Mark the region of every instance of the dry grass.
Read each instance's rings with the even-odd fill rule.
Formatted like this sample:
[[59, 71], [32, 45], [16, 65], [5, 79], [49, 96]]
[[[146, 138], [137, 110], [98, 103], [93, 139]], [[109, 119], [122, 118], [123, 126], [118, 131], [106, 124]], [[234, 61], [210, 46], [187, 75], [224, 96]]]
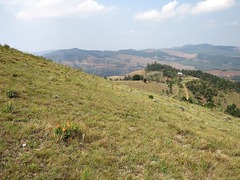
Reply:
[[146, 73], [146, 72], [143, 68], [142, 70], [138, 70], [130, 73], [127, 75], [132, 76], [133, 76], [137, 74], [140, 75], [145, 75]]
[[[240, 145], [239, 141], [240, 135], [240, 120], [215, 111], [211, 111], [201, 107], [189, 104], [155, 94], [153, 99], [149, 99], [149, 93], [125, 86], [115, 84], [109, 80], [89, 75], [55, 63], [10, 49], [0, 47], [0, 119], [1, 123], [0, 130], [0, 179], [129, 179], [133, 178], [142, 179], [240, 179]], [[67, 143], [60, 140], [54, 133], [55, 125], [70, 122], [81, 129], [86, 136], [80, 140], [76, 139]], [[8, 88], [16, 91], [18, 96], [14, 98], [7, 97], [5, 92]], [[185, 107], [184, 111], [179, 107]], [[6, 111], [11, 106], [10, 110]]]

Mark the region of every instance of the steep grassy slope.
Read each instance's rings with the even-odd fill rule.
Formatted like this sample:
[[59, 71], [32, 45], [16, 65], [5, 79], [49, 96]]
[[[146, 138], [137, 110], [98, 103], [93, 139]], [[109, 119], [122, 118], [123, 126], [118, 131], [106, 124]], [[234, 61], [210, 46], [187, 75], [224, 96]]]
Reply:
[[[153, 94], [154, 98], [150, 99], [147, 93], [115, 84], [110, 81], [83, 73], [38, 57], [22, 53], [18, 51], [4, 47], [0, 47], [0, 169], [0, 175], [1, 179], [116, 179], [132, 178], [149, 179], [214, 179], [221, 178], [240, 179], [240, 145], [239, 141], [240, 135], [240, 120], [232, 117], [197, 106], [166, 98]], [[80, 128], [85, 137], [78, 138], [67, 142], [61, 140], [54, 130], [58, 124], [69, 123]]]

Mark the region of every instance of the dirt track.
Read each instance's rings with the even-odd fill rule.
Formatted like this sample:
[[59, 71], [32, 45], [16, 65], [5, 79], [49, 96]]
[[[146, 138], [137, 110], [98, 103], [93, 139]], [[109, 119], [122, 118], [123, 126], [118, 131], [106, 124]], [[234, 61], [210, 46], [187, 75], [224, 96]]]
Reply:
[[183, 85], [185, 92], [186, 98], [188, 101], [189, 97], [188, 91], [185, 84], [183, 84]]

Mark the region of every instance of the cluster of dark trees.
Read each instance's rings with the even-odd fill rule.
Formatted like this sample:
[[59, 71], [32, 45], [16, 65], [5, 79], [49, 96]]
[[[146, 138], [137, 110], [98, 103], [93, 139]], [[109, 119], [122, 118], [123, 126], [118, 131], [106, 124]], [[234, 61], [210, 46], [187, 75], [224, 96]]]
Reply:
[[169, 88], [169, 93], [171, 93], [172, 95], [173, 91], [173, 81], [167, 80], [166, 82]]
[[0, 43], [0, 46], [4, 47], [6, 49], [11, 49], [11, 47], [7, 44], [1, 45]]
[[214, 100], [212, 100], [214, 96], [217, 96], [217, 90], [213, 87], [212, 86], [212, 85], [202, 80], [194, 80], [192, 81], [191, 81], [187, 83], [186, 84], [188, 88], [194, 95], [196, 99], [201, 99], [202, 96], [207, 99], [207, 102], [211, 102]]
[[141, 75], [136, 74], [132, 76], [132, 77], [128, 75], [129, 76], [125, 76], [123, 80], [131, 80], [135, 81], [144, 80], [143, 76]]
[[[204, 86], [199, 88], [201, 89], [205, 87], [209, 87], [211, 88], [208, 88], [208, 92], [212, 91], [210, 89], [222, 90], [226, 91], [230, 90], [231, 91], [235, 91], [239, 93], [240, 93], [240, 82], [234, 82], [227, 80], [223, 78], [218, 77], [211, 74], [205, 73], [201, 71], [197, 70], [198, 71], [192, 70], [181, 70], [181, 71], [172, 67], [168, 65], [163, 65], [156, 62], [155, 62], [151, 64], [147, 64], [146, 72], [147, 71], [162, 71], [164, 76], [172, 78], [177, 76], [177, 72], [182, 72], [183, 74], [192, 76], [200, 79], [200, 84], [204, 84], [202, 85]], [[193, 83], [188, 85], [198, 84], [197, 81], [193, 81]], [[195, 88], [191, 87], [193, 88], [191, 89], [197, 89]], [[206, 94], [210, 94], [208, 93], [203, 93]], [[215, 92], [212, 93], [215, 94]]]
[[177, 75], [178, 70], [168, 65], [163, 65], [156, 62], [155, 62], [151, 64], [148, 63], [147, 66], [146, 71], [161, 71], [163, 72], [163, 76], [167, 77], [172, 78], [176, 77]]
[[232, 105], [228, 105], [226, 111], [225, 109], [225, 113], [227, 113], [233, 116], [240, 117], [240, 109], [238, 108], [237, 107], [234, 103]]
[[199, 78], [200, 80], [204, 81], [209, 85], [210, 85], [214, 88], [218, 90], [222, 90], [227, 91], [225, 90], [235, 91], [239, 93], [240, 93], [240, 82], [234, 82], [227, 80], [223, 78], [218, 77], [211, 74], [205, 73], [201, 71], [186, 70], [182, 70], [182, 74], [183, 73], [186, 75], [188, 75]]

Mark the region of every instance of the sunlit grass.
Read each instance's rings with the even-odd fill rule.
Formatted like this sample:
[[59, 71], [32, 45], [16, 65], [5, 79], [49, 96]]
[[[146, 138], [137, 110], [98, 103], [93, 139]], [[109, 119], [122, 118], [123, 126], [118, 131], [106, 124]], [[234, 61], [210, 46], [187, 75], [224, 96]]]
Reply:
[[[83, 73], [38, 57], [0, 47], [0, 136], [0, 178], [5, 179], [126, 179], [134, 178], [141, 179], [235, 179], [240, 179], [240, 146], [239, 142], [240, 134], [240, 120], [225, 114], [162, 96], [158, 93], [143, 91], [116, 84], [108, 80]], [[81, 138], [73, 138], [68, 142], [63, 141], [56, 133], [56, 128], [58, 124], [67, 128], [67, 123], [76, 126], [81, 131]], [[17, 93], [17, 97], [11, 98], [6, 95], [8, 88]], [[186, 110], [182, 111], [183, 106]], [[153, 99], [148, 97], [152, 95]]]

